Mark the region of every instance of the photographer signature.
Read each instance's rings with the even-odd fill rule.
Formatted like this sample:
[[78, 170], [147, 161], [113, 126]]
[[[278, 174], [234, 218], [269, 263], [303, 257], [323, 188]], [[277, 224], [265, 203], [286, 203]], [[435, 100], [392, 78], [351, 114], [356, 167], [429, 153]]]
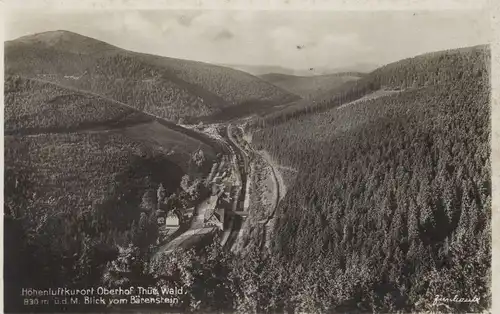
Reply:
[[438, 295], [436, 295], [434, 299], [433, 304], [435, 306], [444, 306], [448, 308], [450, 307], [445, 304], [448, 303], [475, 303], [479, 304], [480, 298], [476, 296], [472, 298], [462, 298], [457, 295], [456, 295], [452, 298], [445, 297]]

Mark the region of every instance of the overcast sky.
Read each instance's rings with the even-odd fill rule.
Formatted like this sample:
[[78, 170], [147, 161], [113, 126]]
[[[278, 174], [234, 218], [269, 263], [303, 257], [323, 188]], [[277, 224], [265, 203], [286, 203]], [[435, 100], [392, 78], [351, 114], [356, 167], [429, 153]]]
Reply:
[[30, 34], [53, 30], [68, 30], [101, 40], [126, 49], [172, 57], [216, 63], [254, 65], [273, 65], [297, 69], [312, 67], [344, 67], [359, 63], [370, 63], [380, 65], [426, 52], [489, 43], [489, 17], [486, 12], [472, 11], [410, 12], [406, 11], [376, 12], [326, 12], [310, 11], [306, 12], [282, 11], [192, 11], [117, 11], [113, 12], [97, 11], [85, 13], [43, 13], [31, 11], [21, 11], [9, 14], [5, 26], [7, 40]]

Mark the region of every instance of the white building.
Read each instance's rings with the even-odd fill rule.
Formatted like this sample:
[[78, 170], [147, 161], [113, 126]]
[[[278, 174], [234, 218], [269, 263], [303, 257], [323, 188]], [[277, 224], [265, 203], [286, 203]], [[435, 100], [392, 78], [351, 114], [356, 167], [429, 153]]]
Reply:
[[175, 211], [170, 211], [167, 215], [165, 221], [165, 227], [168, 229], [178, 229], [180, 225], [180, 221], [179, 217]]

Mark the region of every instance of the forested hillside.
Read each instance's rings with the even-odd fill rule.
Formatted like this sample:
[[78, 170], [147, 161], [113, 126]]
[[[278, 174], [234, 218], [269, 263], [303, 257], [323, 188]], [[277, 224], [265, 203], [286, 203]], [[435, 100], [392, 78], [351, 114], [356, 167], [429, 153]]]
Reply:
[[320, 94], [337, 87], [346, 82], [357, 80], [364, 75], [364, 73], [352, 72], [342, 72], [344, 73], [339, 73], [323, 75], [309, 76], [298, 76], [273, 73], [266, 74], [259, 76], [261, 78], [292, 93], [307, 99], [314, 97], [314, 95]]
[[433, 299], [438, 295], [451, 297], [455, 295], [481, 298], [478, 303], [453, 304], [452, 312], [474, 312], [487, 308], [490, 301], [491, 209], [489, 50], [486, 46], [429, 54], [406, 60], [380, 68], [362, 80], [391, 89], [401, 89], [401, 92], [309, 115], [287, 116], [254, 131], [253, 140], [261, 149], [267, 149], [281, 163], [299, 170], [297, 177], [279, 208], [273, 251], [280, 263], [264, 271], [284, 284], [265, 285], [261, 289], [284, 290], [273, 300], [271, 310], [279, 310], [291, 306], [306, 312], [321, 310], [327, 312], [442, 310], [446, 307], [432, 308]]
[[430, 53], [392, 63], [379, 68], [358, 80], [350, 81], [321, 93], [316, 94], [308, 99], [304, 99], [289, 103], [284, 109], [271, 111], [259, 119], [255, 120], [253, 124], [262, 126], [276, 124], [303, 115], [324, 111], [361, 98], [374, 92], [380, 90], [397, 91], [434, 85], [447, 84], [467, 80], [475, 80], [485, 75], [485, 71], [482, 61], [480, 65], [476, 60], [483, 60], [485, 55], [489, 54], [486, 46], [476, 46], [467, 48], [442, 51]]
[[[147, 115], [102, 97], [69, 89], [50, 83], [16, 77], [8, 77], [5, 81], [5, 180], [4, 200], [5, 242], [5, 282], [10, 288], [6, 298], [7, 310], [24, 310], [19, 292], [21, 288], [68, 287], [100, 286], [105, 268], [119, 256], [120, 248], [132, 244], [131, 249], [137, 251], [137, 260], [149, 254], [148, 247], [157, 241], [156, 211], [158, 204], [156, 194], [161, 188], [164, 194], [181, 202], [191, 202], [191, 197], [179, 186], [183, 176], [187, 175], [190, 182], [208, 173], [215, 157], [215, 150], [206, 143], [169, 128]], [[203, 158], [195, 160], [201, 151]]]
[[76, 92], [50, 83], [16, 77], [6, 77], [5, 82], [4, 96], [5, 104], [5, 133], [10, 134], [22, 134], [46, 132], [61, 132], [85, 129], [114, 128], [142, 123], [151, 122], [152, 118], [128, 107], [122, 106], [97, 96]]
[[127, 51], [90, 38], [66, 31], [54, 31], [24, 37], [5, 43], [5, 55], [6, 73], [26, 77], [33, 77], [88, 91], [114, 99], [175, 122], [180, 120], [197, 122], [201, 116], [207, 118], [215, 114], [222, 120], [225, 108], [274, 105], [289, 102], [297, 97], [256, 77], [240, 71], [199, 62], [161, 57]]

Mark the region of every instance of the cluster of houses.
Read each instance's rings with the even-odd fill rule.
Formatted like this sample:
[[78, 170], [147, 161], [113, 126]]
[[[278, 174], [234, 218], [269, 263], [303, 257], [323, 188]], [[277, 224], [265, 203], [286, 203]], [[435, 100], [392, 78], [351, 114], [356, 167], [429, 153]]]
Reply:
[[[173, 238], [181, 233], [179, 230], [182, 226], [188, 226], [191, 222], [193, 218], [195, 208], [193, 207], [182, 210], [182, 212], [176, 209], [168, 210], [168, 211], [163, 208], [157, 209], [157, 220], [159, 227], [160, 237], [157, 241], [161, 242], [170, 238]], [[207, 208], [203, 219], [203, 227], [215, 227], [222, 231], [224, 230], [225, 210], [220, 204], [222, 197], [221, 197], [223, 190], [212, 194], [209, 208]], [[183, 232], [188, 229], [182, 228]]]

